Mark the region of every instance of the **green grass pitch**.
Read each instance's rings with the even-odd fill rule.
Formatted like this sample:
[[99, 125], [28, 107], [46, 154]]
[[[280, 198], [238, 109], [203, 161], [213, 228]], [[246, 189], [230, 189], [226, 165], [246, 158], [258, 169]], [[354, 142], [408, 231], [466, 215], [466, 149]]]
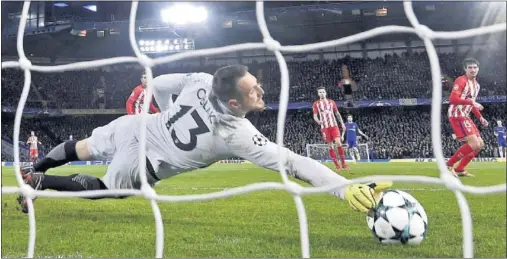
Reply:
[[[206, 202], [180, 203], [159, 203], [163, 218], [165, 239], [164, 257], [301, 257], [298, 220], [295, 205], [291, 196], [285, 191], [263, 191], [251, 194]], [[154, 217], [149, 202], [142, 198], [135, 197], [122, 200], [101, 200], [93, 201], [75, 198], [56, 199], [39, 197], [35, 202], [37, 234], [35, 257], [153, 257], [155, 253], [155, 234]], [[462, 232], [461, 219], [455, 196], [443, 186], [395, 183], [393, 188], [406, 190], [422, 203], [429, 217], [429, 231], [426, 240], [419, 246], [383, 245], [376, 243], [367, 226], [365, 216], [350, 209], [346, 203], [327, 194], [310, 195], [303, 198], [309, 223], [311, 257], [368, 257], [372, 258], [399, 257], [462, 257]], [[280, 174], [249, 164], [218, 164], [205, 169], [182, 174], [167, 180], [156, 186], [156, 192], [163, 194], [190, 194], [215, 192], [228, 187], [235, 187], [256, 182], [281, 181]], [[491, 195], [466, 195], [472, 212], [475, 250], [475, 257], [506, 257], [506, 194], [502, 193]], [[26, 257], [28, 237], [28, 217], [19, 211], [14, 195], [2, 195], [2, 257]], [[438, 176], [438, 171], [435, 163], [371, 163], [352, 165], [352, 171], [342, 173], [347, 178], [378, 174], [394, 174]], [[477, 177], [461, 179], [466, 184], [477, 186], [487, 186], [506, 182], [506, 163], [474, 163], [468, 167]], [[76, 167], [53, 169], [48, 173], [65, 175], [73, 173], [85, 173], [100, 176], [105, 172], [105, 167], [100, 166]], [[2, 186], [16, 186], [12, 168], [4, 167], [2, 171]]]

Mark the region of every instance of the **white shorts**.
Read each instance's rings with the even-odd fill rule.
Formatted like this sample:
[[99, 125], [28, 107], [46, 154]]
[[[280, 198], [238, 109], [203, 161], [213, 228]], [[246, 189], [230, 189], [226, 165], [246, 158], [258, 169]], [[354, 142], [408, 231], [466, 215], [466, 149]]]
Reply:
[[[107, 169], [106, 175], [102, 179], [108, 189], [138, 189], [141, 187], [139, 174], [140, 170], [139, 165], [139, 143], [134, 134], [134, 130], [139, 126], [139, 116], [133, 115], [126, 115], [114, 120], [107, 125], [94, 129], [91, 135], [88, 139], [88, 150], [94, 160], [112, 160]], [[153, 184], [158, 181], [147, 172], [148, 183]]]

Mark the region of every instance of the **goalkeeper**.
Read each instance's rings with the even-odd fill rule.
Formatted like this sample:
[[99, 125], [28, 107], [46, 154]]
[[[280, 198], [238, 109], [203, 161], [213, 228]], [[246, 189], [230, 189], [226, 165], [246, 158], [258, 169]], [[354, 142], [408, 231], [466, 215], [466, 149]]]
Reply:
[[[147, 116], [146, 143], [146, 174], [149, 184], [153, 185], [159, 181], [181, 173], [209, 166], [217, 161], [230, 157], [241, 157], [267, 169], [278, 171], [278, 163], [281, 152], [286, 156], [285, 166], [289, 175], [308, 183], [316, 187], [331, 184], [346, 184], [348, 180], [334, 173], [331, 169], [312, 159], [294, 153], [286, 148], [279, 150], [277, 145], [270, 141], [257, 130], [245, 116], [249, 111], [264, 111], [263, 89], [254, 76], [248, 72], [248, 68], [239, 64], [220, 68], [213, 76], [205, 73], [173, 74], [161, 75], [153, 80], [155, 98], [163, 112], [155, 114], [123, 116], [102, 127], [96, 128], [88, 139], [77, 141], [67, 141], [54, 148], [47, 156], [32, 167], [23, 169], [23, 177], [26, 183], [37, 190], [77, 191], [115, 189], [138, 189], [142, 186], [140, 180], [139, 155], [140, 123], [143, 116]], [[365, 213], [376, 204], [376, 196], [391, 186], [391, 182], [349, 185], [344, 188], [332, 190], [331, 194], [347, 201], [353, 209]], [[73, 174], [69, 176], [61, 176], [45, 174], [48, 169], [60, 166], [72, 161], [105, 160], [112, 160], [103, 179], [83, 174]], [[18, 199], [23, 212], [27, 212], [26, 199], [22, 195]], [[179, 95], [173, 105], [170, 96]], [[112, 197], [109, 195], [92, 199]]]

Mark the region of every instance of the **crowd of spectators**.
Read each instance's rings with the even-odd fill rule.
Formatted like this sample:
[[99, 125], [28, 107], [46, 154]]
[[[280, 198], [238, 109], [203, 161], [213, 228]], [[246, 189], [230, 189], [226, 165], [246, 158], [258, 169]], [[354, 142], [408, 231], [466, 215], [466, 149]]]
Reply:
[[[413, 106], [411, 107], [381, 107], [340, 110], [343, 116], [351, 114], [361, 130], [371, 138], [367, 141], [359, 139], [359, 143], [367, 143], [375, 159], [392, 158], [433, 158], [433, 152], [431, 140], [430, 106]], [[88, 137], [94, 128], [108, 123], [119, 115], [94, 116], [67, 116], [56, 118], [28, 118], [22, 120], [20, 141], [25, 142], [31, 130], [35, 131], [42, 143], [40, 154], [44, 155], [57, 144], [68, 139], [71, 134], [76, 140]], [[318, 125], [312, 120], [312, 110], [290, 110], [286, 118], [284, 140], [285, 145], [298, 154], [306, 155], [306, 144], [323, 144]], [[486, 145], [478, 157], [497, 157], [497, 144], [493, 132], [497, 119], [507, 123], [506, 103], [485, 105], [484, 116], [490, 123], [489, 127], [478, 126]], [[247, 118], [264, 134], [272, 141], [276, 141], [277, 111], [265, 111], [261, 113], [251, 113]], [[452, 138], [452, 133], [444, 110], [442, 116], [442, 136], [444, 155], [449, 158], [459, 146], [460, 142]], [[12, 140], [13, 117], [2, 116], [2, 140]], [[2, 160], [10, 159], [9, 154], [2, 153]], [[478, 121], [474, 119], [479, 126]]]
[[[95, 127], [101, 126], [106, 124], [118, 117], [118, 115], [108, 115], [94, 116], [86, 115], [84, 116], [72, 116], [54, 117], [32, 118], [24, 118], [21, 123], [19, 139], [22, 148], [28, 149], [26, 143], [31, 131], [34, 131], [39, 140], [42, 144], [38, 145], [40, 156], [46, 154], [54, 147], [60, 143], [69, 139], [72, 134], [72, 139], [82, 139], [87, 138]], [[14, 119], [11, 114], [3, 113], [2, 120], [2, 140], [12, 143], [13, 139]], [[12, 154], [6, 154], [2, 152], [2, 160], [12, 161]], [[28, 151], [24, 153], [28, 154]]]
[[[316, 98], [316, 87], [323, 86], [327, 88], [329, 98], [340, 101], [344, 98], [339, 82], [342, 78], [342, 63], [347, 65], [357, 86], [357, 90], [354, 94], [354, 100], [379, 100], [405, 98], [431, 98], [431, 78], [429, 61], [426, 53], [416, 52], [410, 54], [395, 54], [373, 59], [347, 57], [342, 59], [294, 61], [287, 62], [290, 79], [290, 102], [313, 102]], [[32, 72], [31, 89], [26, 107], [41, 108], [76, 109], [125, 109], [125, 103], [133, 88], [140, 83], [141, 71], [132, 66], [113, 66], [102, 69], [47, 73]], [[375, 158], [433, 157], [430, 132], [430, 106], [417, 106], [415, 107], [383, 107], [343, 110], [343, 114], [352, 114], [362, 130], [371, 138], [368, 145]], [[95, 127], [104, 125], [120, 115], [74, 116], [26, 118], [22, 120], [20, 142], [25, 143], [31, 130], [35, 131], [41, 141], [40, 154], [44, 155], [53, 147], [72, 136], [75, 140], [87, 137]], [[311, 118], [311, 110], [288, 111], [284, 141], [285, 145], [299, 154], [306, 154], [306, 144], [322, 143], [318, 127]], [[481, 62], [479, 80], [481, 87], [480, 96], [506, 95], [506, 67], [505, 51], [501, 51], [478, 57]], [[280, 91], [280, 75], [278, 63], [274, 60], [261, 63], [255, 62], [249, 65], [250, 71], [262, 82], [265, 92], [265, 102], [278, 104]], [[2, 106], [17, 106], [24, 81], [24, 72], [16, 69], [4, 69], [1, 78]], [[492, 129], [496, 124], [497, 119], [505, 120], [505, 103], [486, 105], [485, 116], [492, 125], [488, 128], [481, 128], [487, 147], [478, 155], [484, 157], [496, 157], [496, 145]], [[277, 113], [272, 111], [250, 114], [248, 118], [271, 140], [275, 142]], [[450, 53], [438, 53], [442, 74], [452, 80], [462, 73], [461, 61], [466, 57], [462, 54]], [[158, 66], [154, 68], [154, 76], [169, 73], [204, 72], [213, 73], [220, 66], [212, 65], [197, 67], [183, 64], [179, 66]], [[445, 156], [450, 156], [461, 143], [452, 139], [449, 124], [446, 119], [444, 106], [443, 111], [443, 140]], [[2, 143], [12, 143], [13, 115], [8, 113], [2, 113]], [[2, 152], [2, 160], [12, 160], [12, 155]], [[449, 92], [449, 85], [445, 85], [444, 94]]]
[[[348, 109], [341, 112], [344, 117], [349, 114], [353, 116], [354, 120], [362, 131], [371, 139], [367, 141], [363, 139], [358, 143], [367, 143], [375, 158], [429, 158], [434, 157], [431, 140], [430, 106], [419, 106], [415, 107], [380, 107], [360, 109]], [[297, 110], [289, 113], [286, 119], [284, 144], [299, 154], [306, 154], [306, 148], [307, 144], [323, 143], [318, 124], [313, 121], [311, 110]], [[497, 157], [497, 143], [492, 131], [496, 124], [496, 119], [505, 122], [507, 118], [505, 104], [495, 104], [488, 105], [483, 115], [490, 121], [490, 126], [486, 128], [478, 126], [486, 145], [479, 157]], [[450, 157], [460, 145], [458, 141], [453, 139], [450, 126], [444, 110], [442, 114], [442, 139], [444, 156]], [[277, 118], [276, 113], [270, 116], [262, 115], [251, 119], [261, 132], [274, 142], [276, 138], [276, 128]], [[479, 121], [474, 119], [479, 126]]]
[[[292, 61], [288, 62], [290, 81], [290, 102], [310, 102], [316, 99], [316, 87], [323, 86], [327, 88], [329, 97], [336, 100], [344, 100], [342, 89], [337, 84], [342, 78], [342, 64], [347, 64], [351, 72], [352, 79], [357, 83], [357, 90], [354, 94], [354, 100], [369, 100], [411, 98], [431, 98], [431, 72], [427, 54], [416, 52], [410, 54], [406, 52], [400, 55], [394, 54], [375, 59], [365, 58], [349, 58], [330, 60]], [[80, 108], [84, 109], [95, 108], [124, 108], [126, 100], [134, 87], [140, 83], [141, 70], [125, 69], [82, 71], [72, 71], [56, 73], [32, 73], [32, 86], [27, 107], [38, 107], [42, 104], [49, 108]], [[481, 87], [481, 95], [506, 95], [505, 51], [500, 51], [496, 54], [489, 56], [487, 60], [482, 61], [479, 76]], [[280, 75], [278, 63], [274, 60], [261, 63], [249, 64], [251, 71], [263, 84], [265, 91], [265, 102], [270, 103], [278, 103], [280, 91]], [[24, 79], [23, 71], [16, 69], [3, 69], [2, 74], [2, 105], [17, 105], [20, 96]], [[462, 73], [461, 61], [466, 57], [461, 54], [450, 54], [440, 53], [439, 56], [442, 73], [452, 80]], [[182, 66], [178, 67], [157, 66], [154, 71], [155, 76], [165, 73], [198, 72], [214, 73], [218, 66], [210, 65], [203, 67]]]

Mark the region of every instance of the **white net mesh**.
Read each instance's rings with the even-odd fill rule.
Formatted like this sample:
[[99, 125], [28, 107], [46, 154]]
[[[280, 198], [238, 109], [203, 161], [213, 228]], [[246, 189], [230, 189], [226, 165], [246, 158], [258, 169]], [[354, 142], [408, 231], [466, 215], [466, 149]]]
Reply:
[[[142, 186], [141, 190], [114, 190], [71, 192], [57, 192], [35, 191], [23, 182], [20, 171], [19, 142], [20, 124], [31, 81], [31, 71], [48, 72], [75, 70], [121, 63], [139, 63], [145, 67], [148, 81], [148, 92], [145, 97], [143, 110], [147, 111], [153, 92], [151, 67], [161, 64], [198, 56], [219, 54], [252, 49], [267, 49], [273, 51], [280, 66], [281, 78], [281, 89], [276, 142], [281, 148], [283, 140], [285, 118], [288, 102], [289, 78], [287, 65], [281, 52], [303, 52], [352, 43], [385, 34], [398, 33], [415, 33], [423, 40], [429, 57], [431, 68], [433, 95], [432, 102], [432, 128], [431, 133], [434, 152], [440, 172], [440, 178], [421, 176], [374, 176], [354, 179], [349, 184], [383, 180], [387, 180], [444, 185], [455, 193], [462, 217], [463, 231], [463, 256], [470, 259], [474, 254], [471, 213], [463, 193], [484, 194], [506, 192], [506, 184], [487, 187], [477, 187], [464, 185], [447, 171], [442, 151], [441, 130], [441, 116], [442, 94], [440, 64], [432, 39], [457, 39], [498, 32], [506, 31], [506, 23], [456, 32], [436, 32], [419, 23], [413, 11], [411, 2], [407, 1], [403, 3], [406, 15], [413, 27], [393, 26], [384, 26], [336, 40], [312, 44], [293, 46], [282, 46], [270, 36], [265, 20], [263, 2], [256, 2], [256, 15], [265, 43], [248, 43], [175, 54], [170, 56], [152, 59], [140, 53], [135, 38], [135, 21], [138, 2], [132, 1], [129, 30], [130, 42], [137, 57], [121, 57], [55, 66], [40, 66], [32, 65], [25, 55], [23, 48], [24, 33], [30, 1], [24, 1], [17, 37], [17, 49], [19, 61], [2, 62], [2, 68], [11, 68], [18, 67], [24, 70], [25, 81], [15, 117], [13, 137], [14, 147], [14, 168], [19, 187], [2, 187], [2, 194], [21, 193], [28, 197], [29, 235], [27, 257], [32, 258], [34, 254], [36, 232], [35, 213], [32, 200], [35, 196], [60, 198], [67, 197], [88, 197], [108, 195], [130, 195], [143, 196], [151, 202], [156, 225], [156, 251], [155, 256], [160, 259], [163, 255], [164, 241], [162, 217], [156, 201], [177, 202], [201, 201], [228, 197], [268, 189], [286, 190], [292, 194], [296, 204], [300, 227], [301, 251], [303, 258], [310, 258], [307, 218], [301, 195], [305, 194], [329, 192], [333, 189], [344, 187], [343, 185], [332, 184], [318, 188], [301, 186], [289, 180], [283, 166], [286, 158], [280, 157], [279, 168], [284, 183], [273, 182], [252, 184], [215, 193], [195, 195], [169, 196], [158, 195], [147, 182], [145, 171], [145, 159], [140, 159], [141, 176]], [[140, 156], [145, 157], [146, 120], [143, 118], [140, 128]]]

